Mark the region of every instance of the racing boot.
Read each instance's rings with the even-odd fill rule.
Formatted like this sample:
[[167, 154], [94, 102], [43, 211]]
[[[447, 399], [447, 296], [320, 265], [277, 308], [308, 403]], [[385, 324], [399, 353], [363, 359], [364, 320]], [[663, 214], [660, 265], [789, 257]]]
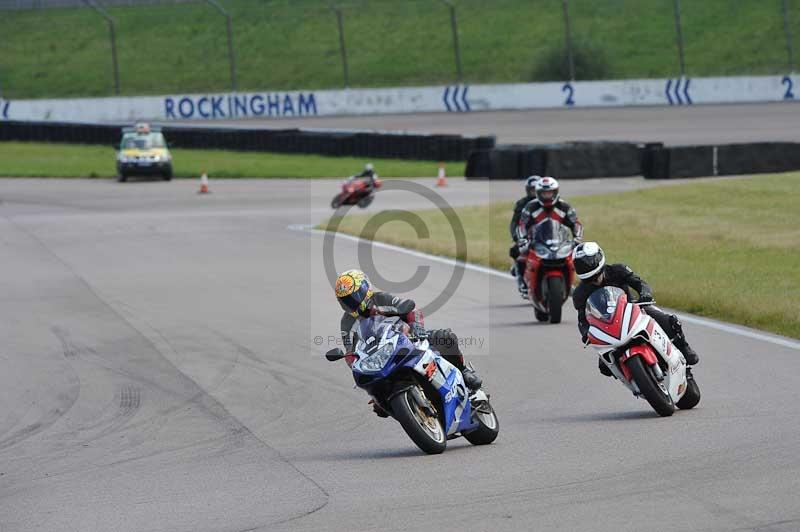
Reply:
[[517, 268], [516, 261], [511, 267], [509, 271], [509, 273], [511, 276], [516, 278], [517, 276]]
[[482, 385], [482, 380], [472, 368], [468, 367], [463, 367], [465, 368], [461, 370], [466, 386], [473, 391], [480, 389]]
[[380, 406], [373, 400], [370, 400], [368, 404], [371, 404], [373, 408], [373, 412], [378, 416], [384, 418], [388, 418], [389, 414]]
[[672, 326], [675, 336], [672, 340], [674, 344], [684, 355], [687, 365], [692, 366], [699, 363], [699, 356], [688, 343], [683, 332], [681, 323], [678, 317], [673, 314], [670, 318], [670, 325]]
[[680, 338], [676, 337], [673, 341], [675, 345], [684, 355], [686, 362], [688, 366], [693, 366], [699, 363], [699, 356], [693, 349], [686, 341], [685, 338]]
[[525, 283], [524, 275], [521, 274], [517, 276], [518, 289], [521, 297], [525, 300], [529, 300], [528, 291], [528, 287], [526, 281]]

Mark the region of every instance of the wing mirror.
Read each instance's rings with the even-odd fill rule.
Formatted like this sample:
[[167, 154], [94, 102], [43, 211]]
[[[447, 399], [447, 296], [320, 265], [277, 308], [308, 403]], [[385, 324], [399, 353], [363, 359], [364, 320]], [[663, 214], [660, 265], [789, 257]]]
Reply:
[[345, 357], [345, 353], [339, 348], [335, 348], [330, 350], [325, 354], [325, 358], [329, 361], [333, 362], [341, 359]]

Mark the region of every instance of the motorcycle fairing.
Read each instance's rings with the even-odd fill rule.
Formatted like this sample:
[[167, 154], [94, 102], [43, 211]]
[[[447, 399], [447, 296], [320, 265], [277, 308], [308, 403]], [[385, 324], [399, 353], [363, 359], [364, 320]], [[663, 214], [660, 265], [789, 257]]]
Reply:
[[651, 366], [658, 363], [658, 358], [653, 348], [648, 344], [639, 344], [630, 346], [619, 359], [619, 365], [626, 380], [630, 382], [631, 380], [631, 375], [625, 361], [635, 356], [640, 356], [644, 361], [646, 365]]
[[[340, 196], [342, 204], [347, 205], [355, 205], [359, 200], [372, 193], [368, 191], [368, 183], [360, 178], [351, 177], [341, 182], [341, 192], [336, 196]], [[376, 179], [373, 185], [373, 189], [377, 189], [381, 187], [382, 183], [380, 180]]]
[[[460, 371], [431, 348], [427, 340], [418, 341], [415, 346], [409, 338], [391, 327], [400, 318], [379, 316], [364, 319], [360, 326], [361, 337], [355, 349], [360, 358], [351, 366], [357, 385], [372, 395], [372, 390], [380, 381], [389, 377], [401, 367], [405, 367], [419, 374], [423, 380], [427, 380], [439, 394], [443, 408], [444, 427], [448, 436], [460, 432], [467, 432], [478, 427], [478, 423], [473, 421], [469, 394]], [[393, 354], [380, 370], [366, 370], [362, 365], [366, 357], [376, 352], [386, 344], [394, 344]]]
[[628, 343], [633, 336], [645, 328], [651, 318], [645, 314], [636, 306], [627, 302], [627, 296], [623, 293], [614, 301], [608, 303], [607, 312], [601, 317], [589, 312], [587, 307], [587, 320], [590, 324], [589, 333], [589, 339], [591, 344], [596, 347], [618, 347]]
[[[641, 356], [650, 367], [657, 362], [657, 357], [661, 358], [667, 366], [667, 371], [663, 373], [667, 388], [674, 401], [679, 401], [686, 389], [686, 365], [682, 353], [672, 344], [667, 335], [654, 319], [639, 309], [639, 307], [627, 301], [627, 296], [621, 289], [614, 287], [604, 287], [606, 307], [605, 311], [596, 307], [593, 302], [592, 312], [587, 312], [587, 320], [590, 324], [589, 335], [590, 344], [597, 350], [604, 362], [619, 379], [621, 370], [623, 378], [622, 382], [638, 395], [638, 387], [633, 383], [624, 361], [633, 356]], [[632, 345], [627, 348], [617, 364], [610, 355], [618, 348], [628, 345], [635, 337], [640, 337], [646, 343]]]
[[436, 352], [427, 348], [424, 353], [418, 360], [414, 366], [414, 370], [428, 380], [440, 395], [443, 408], [444, 424], [448, 436], [460, 432], [477, 428], [477, 424], [472, 421], [469, 394], [460, 371]]
[[670, 394], [676, 402], [682, 397], [686, 390], [686, 365], [685, 358], [680, 350], [673, 345], [665, 331], [650, 317], [650, 322], [647, 326], [647, 330], [649, 344], [657, 353], [667, 366], [665, 377], [667, 381], [667, 388]]
[[529, 299], [535, 308], [543, 313], [550, 310], [542, 303], [548, 295], [544, 281], [547, 277], [562, 277], [564, 281], [565, 293], [562, 298], [564, 302], [569, 295], [569, 288], [574, 282], [574, 268], [571, 253], [573, 245], [573, 241], [570, 231], [558, 221], [553, 219], [545, 219], [534, 227], [533, 241], [525, 262], [526, 266], [525, 279], [528, 286], [528, 293]]

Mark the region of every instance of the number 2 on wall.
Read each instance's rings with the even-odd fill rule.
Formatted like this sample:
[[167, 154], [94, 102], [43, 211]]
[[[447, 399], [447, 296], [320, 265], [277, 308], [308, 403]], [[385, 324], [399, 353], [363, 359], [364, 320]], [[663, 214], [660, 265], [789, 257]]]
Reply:
[[567, 93], [566, 99], [563, 105], [569, 106], [573, 106], [575, 102], [573, 98], [574, 92], [574, 87], [569, 83], [565, 83], [562, 88], [562, 93]]
[[786, 85], [786, 90], [783, 97], [785, 100], [789, 100], [794, 99], [794, 95], [792, 91], [793, 87], [793, 83], [792, 79], [788, 76], [784, 76], [782, 80], [782, 85]]

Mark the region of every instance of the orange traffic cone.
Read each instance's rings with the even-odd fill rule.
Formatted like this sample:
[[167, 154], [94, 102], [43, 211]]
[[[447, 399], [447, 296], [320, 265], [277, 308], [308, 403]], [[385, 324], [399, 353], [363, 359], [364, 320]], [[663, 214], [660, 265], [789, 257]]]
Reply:
[[208, 177], [206, 172], [204, 171], [201, 176], [201, 185], [198, 194], [205, 194], [210, 193], [209, 187], [208, 184]]
[[444, 164], [440, 163], [438, 174], [438, 176], [436, 186], [439, 187], [443, 187], [447, 186], [447, 182]]

